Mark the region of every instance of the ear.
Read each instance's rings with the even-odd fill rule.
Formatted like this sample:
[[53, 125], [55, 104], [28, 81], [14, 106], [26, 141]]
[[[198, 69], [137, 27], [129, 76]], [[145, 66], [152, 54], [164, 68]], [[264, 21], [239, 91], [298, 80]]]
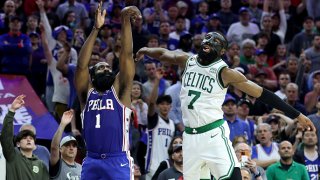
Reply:
[[19, 149], [20, 147], [20, 142], [17, 142], [16, 145]]

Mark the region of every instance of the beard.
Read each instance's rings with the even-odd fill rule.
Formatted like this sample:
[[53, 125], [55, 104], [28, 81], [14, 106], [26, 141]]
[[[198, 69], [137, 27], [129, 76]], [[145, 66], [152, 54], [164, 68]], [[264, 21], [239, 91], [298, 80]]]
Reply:
[[199, 63], [202, 65], [208, 65], [212, 63], [218, 56], [217, 52], [214, 50], [210, 50], [210, 52], [206, 52], [204, 51], [202, 45], [201, 47], [198, 54], [199, 58], [201, 59]]
[[95, 74], [95, 75], [92, 81], [93, 87], [98, 90], [98, 91], [103, 92], [110, 89], [114, 82], [115, 78], [115, 76], [110, 72], [108, 72], [104, 71], [106, 72]]

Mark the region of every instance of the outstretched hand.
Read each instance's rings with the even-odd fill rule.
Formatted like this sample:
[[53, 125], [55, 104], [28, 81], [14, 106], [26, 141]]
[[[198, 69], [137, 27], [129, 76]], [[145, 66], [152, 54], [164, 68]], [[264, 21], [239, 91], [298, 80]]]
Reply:
[[125, 16], [126, 17], [132, 18], [130, 19], [134, 22], [138, 19], [142, 19], [142, 16], [140, 10], [135, 6], [127, 6], [129, 7], [125, 7], [121, 12], [121, 14]]
[[18, 95], [20, 96], [16, 97], [12, 103], [10, 108], [8, 109], [13, 112], [14, 112], [18, 109], [20, 108], [25, 104], [24, 99], [26, 96], [24, 95]]
[[297, 118], [299, 124], [302, 126], [303, 130], [307, 130], [314, 131], [316, 130], [314, 125], [309, 118], [308, 118], [302, 114], [300, 114]]
[[100, 1], [98, 5], [98, 7], [95, 13], [95, 28], [99, 29], [100, 28], [104, 25], [106, 13], [106, 12], [105, 8], [102, 12], [102, 1]]
[[142, 59], [143, 59], [145, 52], [146, 54], [147, 49], [148, 48], [144, 47], [140, 49], [139, 49], [137, 53], [136, 52], [135, 60], [136, 62], [141, 60]]
[[164, 74], [164, 72], [162, 68], [157, 68], [156, 73], [156, 79], [161, 80], [159, 79], [163, 78]]
[[72, 110], [68, 110], [70, 111], [65, 111], [63, 114], [62, 118], [61, 119], [61, 124], [64, 125], [68, 125], [71, 121], [73, 117], [74, 113], [74, 111]]

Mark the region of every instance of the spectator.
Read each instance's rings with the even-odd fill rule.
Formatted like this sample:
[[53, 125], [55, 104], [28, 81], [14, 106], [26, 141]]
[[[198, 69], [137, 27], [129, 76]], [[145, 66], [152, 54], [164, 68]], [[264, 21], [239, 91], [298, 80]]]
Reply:
[[134, 180], [141, 180], [141, 174], [140, 167], [136, 164], [135, 163], [133, 167], [134, 171]]
[[[119, 60], [121, 48], [121, 38], [120, 34], [116, 34], [115, 39], [115, 41], [113, 45], [112, 51], [107, 54], [106, 58], [106, 62], [112, 67], [112, 71], [117, 72], [119, 71]], [[94, 50], [92, 51], [99, 54], [99, 50], [98, 52]], [[101, 56], [100, 57], [101, 59]]]
[[146, 127], [147, 125], [147, 119], [148, 105], [144, 102], [142, 98], [143, 90], [142, 84], [138, 81], [134, 81], [133, 84], [131, 94], [131, 101], [132, 108], [136, 111], [138, 122], [138, 124]]
[[[181, 16], [185, 18], [186, 30], [189, 31], [190, 29], [191, 23], [188, 15], [189, 9], [189, 5], [185, 2], [181, 0], [177, 2], [176, 5], [178, 8], [178, 16]], [[191, 7], [190, 9], [192, 9]]]
[[318, 99], [320, 96], [320, 83], [318, 82], [314, 84], [313, 89], [313, 90], [309, 92], [305, 95], [304, 104], [306, 108], [306, 109], [309, 114], [314, 113], [317, 111], [316, 106]]
[[203, 36], [208, 33], [214, 31], [218, 31], [222, 33], [222, 34], [226, 34], [226, 30], [225, 32], [221, 27], [220, 17], [215, 13], [213, 14], [209, 17], [208, 23], [207, 21], [201, 30], [201, 33]]
[[290, 44], [289, 48], [289, 52], [297, 57], [299, 56], [302, 50], [309, 48], [312, 44], [313, 38], [314, 40], [313, 35], [314, 21], [312, 17], [307, 17], [304, 19], [303, 26], [303, 31], [302, 31], [294, 36]]
[[7, 33], [9, 29], [9, 20], [10, 16], [15, 16], [16, 14], [16, 9], [15, 2], [12, 0], [6, 0], [3, 6], [3, 12], [0, 13], [0, 34]]
[[171, 141], [169, 146], [168, 151], [169, 158], [161, 162], [157, 170], [152, 178], [152, 180], [157, 180], [160, 173], [167, 169], [172, 167], [174, 162], [173, 161], [172, 156], [174, 147], [177, 146], [181, 145], [183, 141], [181, 136], [175, 136]]
[[179, 10], [177, 6], [176, 5], [173, 5], [169, 6], [167, 13], [168, 11], [168, 21], [170, 25], [170, 31], [174, 31], [175, 29], [175, 23], [179, 14]]
[[250, 144], [254, 142], [255, 140], [254, 133], [255, 127], [255, 123], [252, 119], [248, 117], [251, 106], [252, 108], [252, 104], [249, 99], [243, 98], [239, 100], [237, 104], [237, 118], [241, 120], [247, 124], [249, 129], [248, 139], [249, 137], [251, 138], [247, 140], [251, 143]]
[[256, 43], [252, 40], [250, 39], [246, 39], [242, 41], [241, 46], [241, 50], [242, 52], [240, 56], [240, 62], [244, 64], [245, 65], [251, 64], [255, 64], [255, 59], [254, 59]]
[[161, 42], [165, 42], [167, 45], [168, 49], [172, 50], [176, 50], [178, 47], [178, 43], [180, 42], [176, 39], [171, 38], [169, 35], [171, 31], [170, 30], [170, 26], [168, 22], [166, 21], [164, 21], [160, 23], [159, 36], [160, 43]]
[[280, 89], [275, 92], [276, 95], [280, 97], [280, 98], [284, 100], [285, 98], [286, 100], [285, 89], [286, 87], [289, 82], [291, 82], [289, 73], [287, 71], [284, 71], [280, 72], [278, 80], [278, 85]]
[[189, 32], [185, 30], [185, 18], [181, 16], [180, 16], [178, 17], [177, 18], [175, 24], [175, 30], [170, 33], [169, 36], [169, 37], [178, 41], [180, 40], [180, 36], [184, 34], [186, 34]]
[[249, 71], [248, 72], [248, 67], [244, 64], [240, 62], [240, 46], [235, 42], [231, 42], [230, 44], [229, 42], [227, 53], [226, 51], [227, 60], [226, 62], [230, 68], [236, 69], [242, 73], [242, 74], [247, 75]]
[[40, 41], [40, 36], [39, 34], [35, 32], [31, 32], [29, 35], [32, 47], [32, 51], [30, 63], [30, 71], [31, 71], [30, 75], [28, 79], [33, 88], [37, 94], [41, 99], [45, 93], [46, 82], [47, 68], [47, 61], [45, 58], [44, 51]]
[[202, 28], [204, 27], [209, 20], [208, 11], [208, 3], [205, 1], [203, 1], [198, 4], [198, 12], [192, 20], [191, 26], [192, 28], [190, 30], [192, 33], [197, 34], [201, 33]]
[[255, 23], [259, 26], [262, 15], [262, 10], [258, 7], [259, 3], [259, 0], [250, 0], [248, 1], [249, 5], [248, 9], [251, 16], [251, 22]]
[[[46, 147], [38, 144], [35, 144], [35, 150], [34, 148], [33, 154], [37, 156], [39, 159], [43, 161], [46, 166], [48, 171], [49, 171], [49, 165], [50, 153]], [[21, 132], [25, 130], [29, 130], [30, 131], [36, 136], [36, 131], [35, 127], [31, 124], [25, 124], [20, 127], [19, 132]]]
[[[258, 166], [257, 166], [256, 162], [251, 159], [251, 147], [245, 143], [243, 142], [241, 143], [235, 144], [234, 149], [235, 152], [238, 160], [242, 165], [243, 167], [248, 168], [249, 171], [251, 175], [251, 179], [254, 180], [266, 180], [266, 176], [265, 172], [262, 167]], [[244, 156], [246, 157], [243, 157]]]
[[227, 122], [230, 129], [230, 138], [229, 136], [230, 141], [233, 141], [234, 137], [239, 136], [245, 136], [248, 143], [250, 144], [251, 142], [251, 140], [249, 128], [248, 124], [241, 120], [236, 116], [237, 107], [235, 98], [228, 94], [227, 94], [224, 101], [222, 105], [222, 110], [224, 113], [224, 118]]
[[183, 176], [183, 162], [182, 145], [180, 144], [173, 146], [173, 152], [172, 156], [173, 162], [173, 166], [170, 168], [165, 170], [159, 175], [158, 180], [176, 179], [181, 179]]
[[6, 74], [29, 75], [29, 67], [31, 50], [32, 50], [30, 41], [29, 37], [21, 32], [22, 20], [17, 16], [11, 16], [9, 26], [10, 32], [0, 36], [0, 53], [2, 54], [1, 61], [1, 65], [2, 67], [1, 72]]
[[81, 3], [79, 3], [75, 0], [68, 0], [62, 4], [59, 5], [56, 12], [57, 15], [60, 19], [61, 22], [63, 19], [63, 18], [68, 11], [73, 11], [75, 14], [76, 19], [76, 23], [81, 23], [81, 21], [87, 18], [88, 18], [88, 14], [86, 10], [84, 5]]
[[[146, 163], [147, 179], [151, 178], [154, 174], [156, 172], [157, 168], [162, 161], [168, 158], [168, 154], [167, 151], [169, 143], [172, 139], [174, 135], [175, 129], [174, 123], [169, 117], [169, 113], [171, 108], [172, 100], [170, 96], [166, 95], [158, 97], [159, 93], [158, 92], [160, 81], [162, 79], [163, 73], [161, 69], [157, 69], [154, 81], [153, 86], [150, 93], [148, 105], [149, 106], [148, 111], [148, 139], [146, 159], [145, 158]], [[156, 135], [153, 136], [152, 134], [155, 134], [156, 131]], [[157, 109], [159, 113], [156, 112]]]
[[[59, 126], [51, 142], [50, 168], [50, 175], [51, 179], [81, 179], [81, 174], [82, 166], [74, 161], [77, 154], [77, 142], [75, 138], [69, 135], [61, 139], [61, 138], [66, 126], [71, 122], [74, 114], [73, 109], [68, 111], [64, 112]], [[61, 152], [61, 157], [60, 155]]]
[[273, 142], [272, 139], [272, 133], [270, 124], [262, 123], [257, 126], [256, 133], [256, 137], [257, 139], [260, 143], [255, 146], [252, 147], [252, 154], [251, 158], [256, 162], [258, 166], [260, 166], [265, 169], [272, 164], [277, 162], [280, 158], [280, 157], [278, 153], [278, 147], [277, 143]]
[[150, 33], [152, 34], [156, 34], [159, 32], [160, 22], [165, 21], [168, 19], [166, 12], [163, 8], [163, 6], [164, 0], [156, 0], [158, 1], [153, 1], [153, 7], [143, 9], [143, 17], [146, 21], [147, 26]]
[[44, 180], [49, 179], [48, 171], [45, 165], [39, 158], [32, 153], [35, 147], [35, 136], [32, 131], [26, 130], [22, 131], [18, 133], [15, 140], [18, 148], [14, 148], [13, 140], [14, 136], [13, 127], [14, 116], [16, 111], [24, 105], [24, 101], [25, 95], [20, 95], [14, 99], [9, 110], [4, 119], [4, 120], [0, 137], [1, 144], [3, 148], [3, 153], [6, 160], [6, 179], [21, 179]]
[[312, 46], [305, 50], [306, 59], [311, 60], [311, 68], [310, 73], [314, 72], [315, 71], [320, 69], [320, 34], [315, 34], [313, 38]]
[[193, 38], [193, 46], [192, 51], [194, 54], [198, 53], [201, 47], [201, 43], [203, 39], [203, 36], [200, 34], [195, 34]]
[[230, 0], [221, 0], [220, 3], [220, 7], [221, 7], [220, 11], [217, 12], [217, 14], [221, 19], [221, 25], [225, 32], [227, 32], [231, 25], [232, 24], [237, 22], [238, 20], [238, 18], [236, 14], [235, 14], [231, 11], [232, 1]]
[[287, 97], [285, 101], [290, 105], [300, 112], [305, 115], [307, 114], [307, 112], [303, 104], [301, 104], [298, 100], [298, 85], [294, 83], [291, 83], [287, 84], [285, 92], [286, 96]]
[[303, 146], [301, 150], [299, 149], [296, 150], [294, 155], [292, 159], [298, 163], [303, 164], [307, 167], [306, 168], [310, 179], [315, 179], [313, 178], [318, 177], [319, 172], [320, 160], [319, 154], [317, 150], [318, 148], [317, 144], [318, 140], [317, 135], [315, 131], [304, 131], [302, 134], [302, 140]]
[[239, 18], [240, 22], [233, 23], [228, 30], [226, 35], [228, 40], [230, 41], [234, 41], [238, 43], [239, 43], [248, 38], [252, 38], [255, 34], [259, 33], [259, 27], [255, 24], [250, 22], [250, 15], [248, 10], [246, 7], [242, 7], [239, 11]]
[[84, 30], [81, 28], [75, 28], [73, 37], [72, 41], [71, 45], [72, 43], [72, 46], [76, 51], [78, 53], [83, 45], [86, 37], [85, 38]]
[[318, 96], [316, 105], [317, 111], [317, 112], [313, 114], [311, 114], [308, 116], [315, 126], [318, 140], [318, 143], [316, 144], [320, 145], [320, 96], [319, 98]]
[[280, 71], [282, 71], [284, 70], [286, 66], [285, 67], [287, 60], [287, 48], [285, 44], [278, 44], [277, 47], [276, 51], [274, 55], [268, 59], [268, 63], [269, 67], [273, 67], [272, 68], [276, 74], [277, 75], [279, 76]]
[[62, 21], [61, 19], [62, 25], [68, 26], [66, 27], [70, 28], [72, 31], [78, 26], [79, 26], [76, 21], [76, 15], [74, 11], [70, 10], [68, 11], [67, 11], [63, 17]]
[[[132, 28], [133, 30], [133, 40], [135, 43], [133, 45], [133, 53], [135, 53], [141, 48], [147, 45], [148, 39], [148, 35], [149, 37], [150, 33], [145, 27], [144, 29], [143, 23], [143, 19], [137, 19], [134, 23]], [[161, 28], [161, 23], [160, 25], [160, 30]]]
[[286, 179], [301, 180], [305, 180], [309, 179], [307, 171], [305, 166], [302, 165], [293, 161], [294, 150], [291, 143], [287, 141], [284, 141], [280, 143], [279, 148], [279, 153], [281, 158], [280, 161], [273, 164], [267, 169], [267, 178], [270, 180]]
[[35, 15], [31, 15], [27, 17], [29, 18], [28, 19], [26, 24], [27, 28], [25, 32], [26, 32], [27, 35], [30, 35], [30, 33], [37, 33], [37, 30], [39, 29], [37, 29], [39, 25], [39, 17]]
[[259, 50], [256, 50], [255, 64], [253, 65], [249, 65], [249, 71], [253, 76], [257, 76], [259, 72], [264, 72], [266, 76], [266, 78], [262, 85], [263, 86], [269, 89], [275, 89], [277, 86], [277, 80], [276, 76], [271, 68], [266, 66], [267, 62], [267, 55], [265, 51], [261, 49], [257, 49]]
[[316, 10], [319, 9], [320, 9], [320, 2], [315, 0], [306, 0], [305, 2], [307, 11], [309, 16], [313, 18], [320, 17], [320, 13]]
[[240, 170], [241, 174], [242, 180], [252, 180], [251, 175], [252, 177], [252, 174], [248, 168], [243, 167], [242, 166]]
[[[145, 72], [147, 76], [148, 80], [144, 83], [143, 84], [143, 92], [144, 90], [143, 99], [144, 97], [147, 103], [148, 101], [148, 97], [150, 96], [152, 88], [156, 80], [156, 70], [157, 68], [155, 63], [150, 61], [146, 61], [144, 65], [145, 69]], [[170, 86], [169, 82], [164, 79], [161, 79], [160, 81], [158, 95], [159, 93], [159, 97], [160, 96], [164, 94], [166, 89]]]

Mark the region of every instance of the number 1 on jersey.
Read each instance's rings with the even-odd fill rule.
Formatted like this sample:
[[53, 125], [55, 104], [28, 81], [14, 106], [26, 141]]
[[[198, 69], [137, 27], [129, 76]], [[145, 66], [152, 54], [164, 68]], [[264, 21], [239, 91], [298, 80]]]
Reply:
[[100, 114], [97, 114], [96, 117], [96, 123], [95, 128], [100, 128], [101, 127], [100, 124]]
[[194, 106], [193, 105], [198, 98], [199, 98], [201, 94], [202, 93], [197, 91], [191, 90], [188, 91], [188, 96], [195, 95], [190, 102], [188, 106], [188, 109], [194, 109]]

